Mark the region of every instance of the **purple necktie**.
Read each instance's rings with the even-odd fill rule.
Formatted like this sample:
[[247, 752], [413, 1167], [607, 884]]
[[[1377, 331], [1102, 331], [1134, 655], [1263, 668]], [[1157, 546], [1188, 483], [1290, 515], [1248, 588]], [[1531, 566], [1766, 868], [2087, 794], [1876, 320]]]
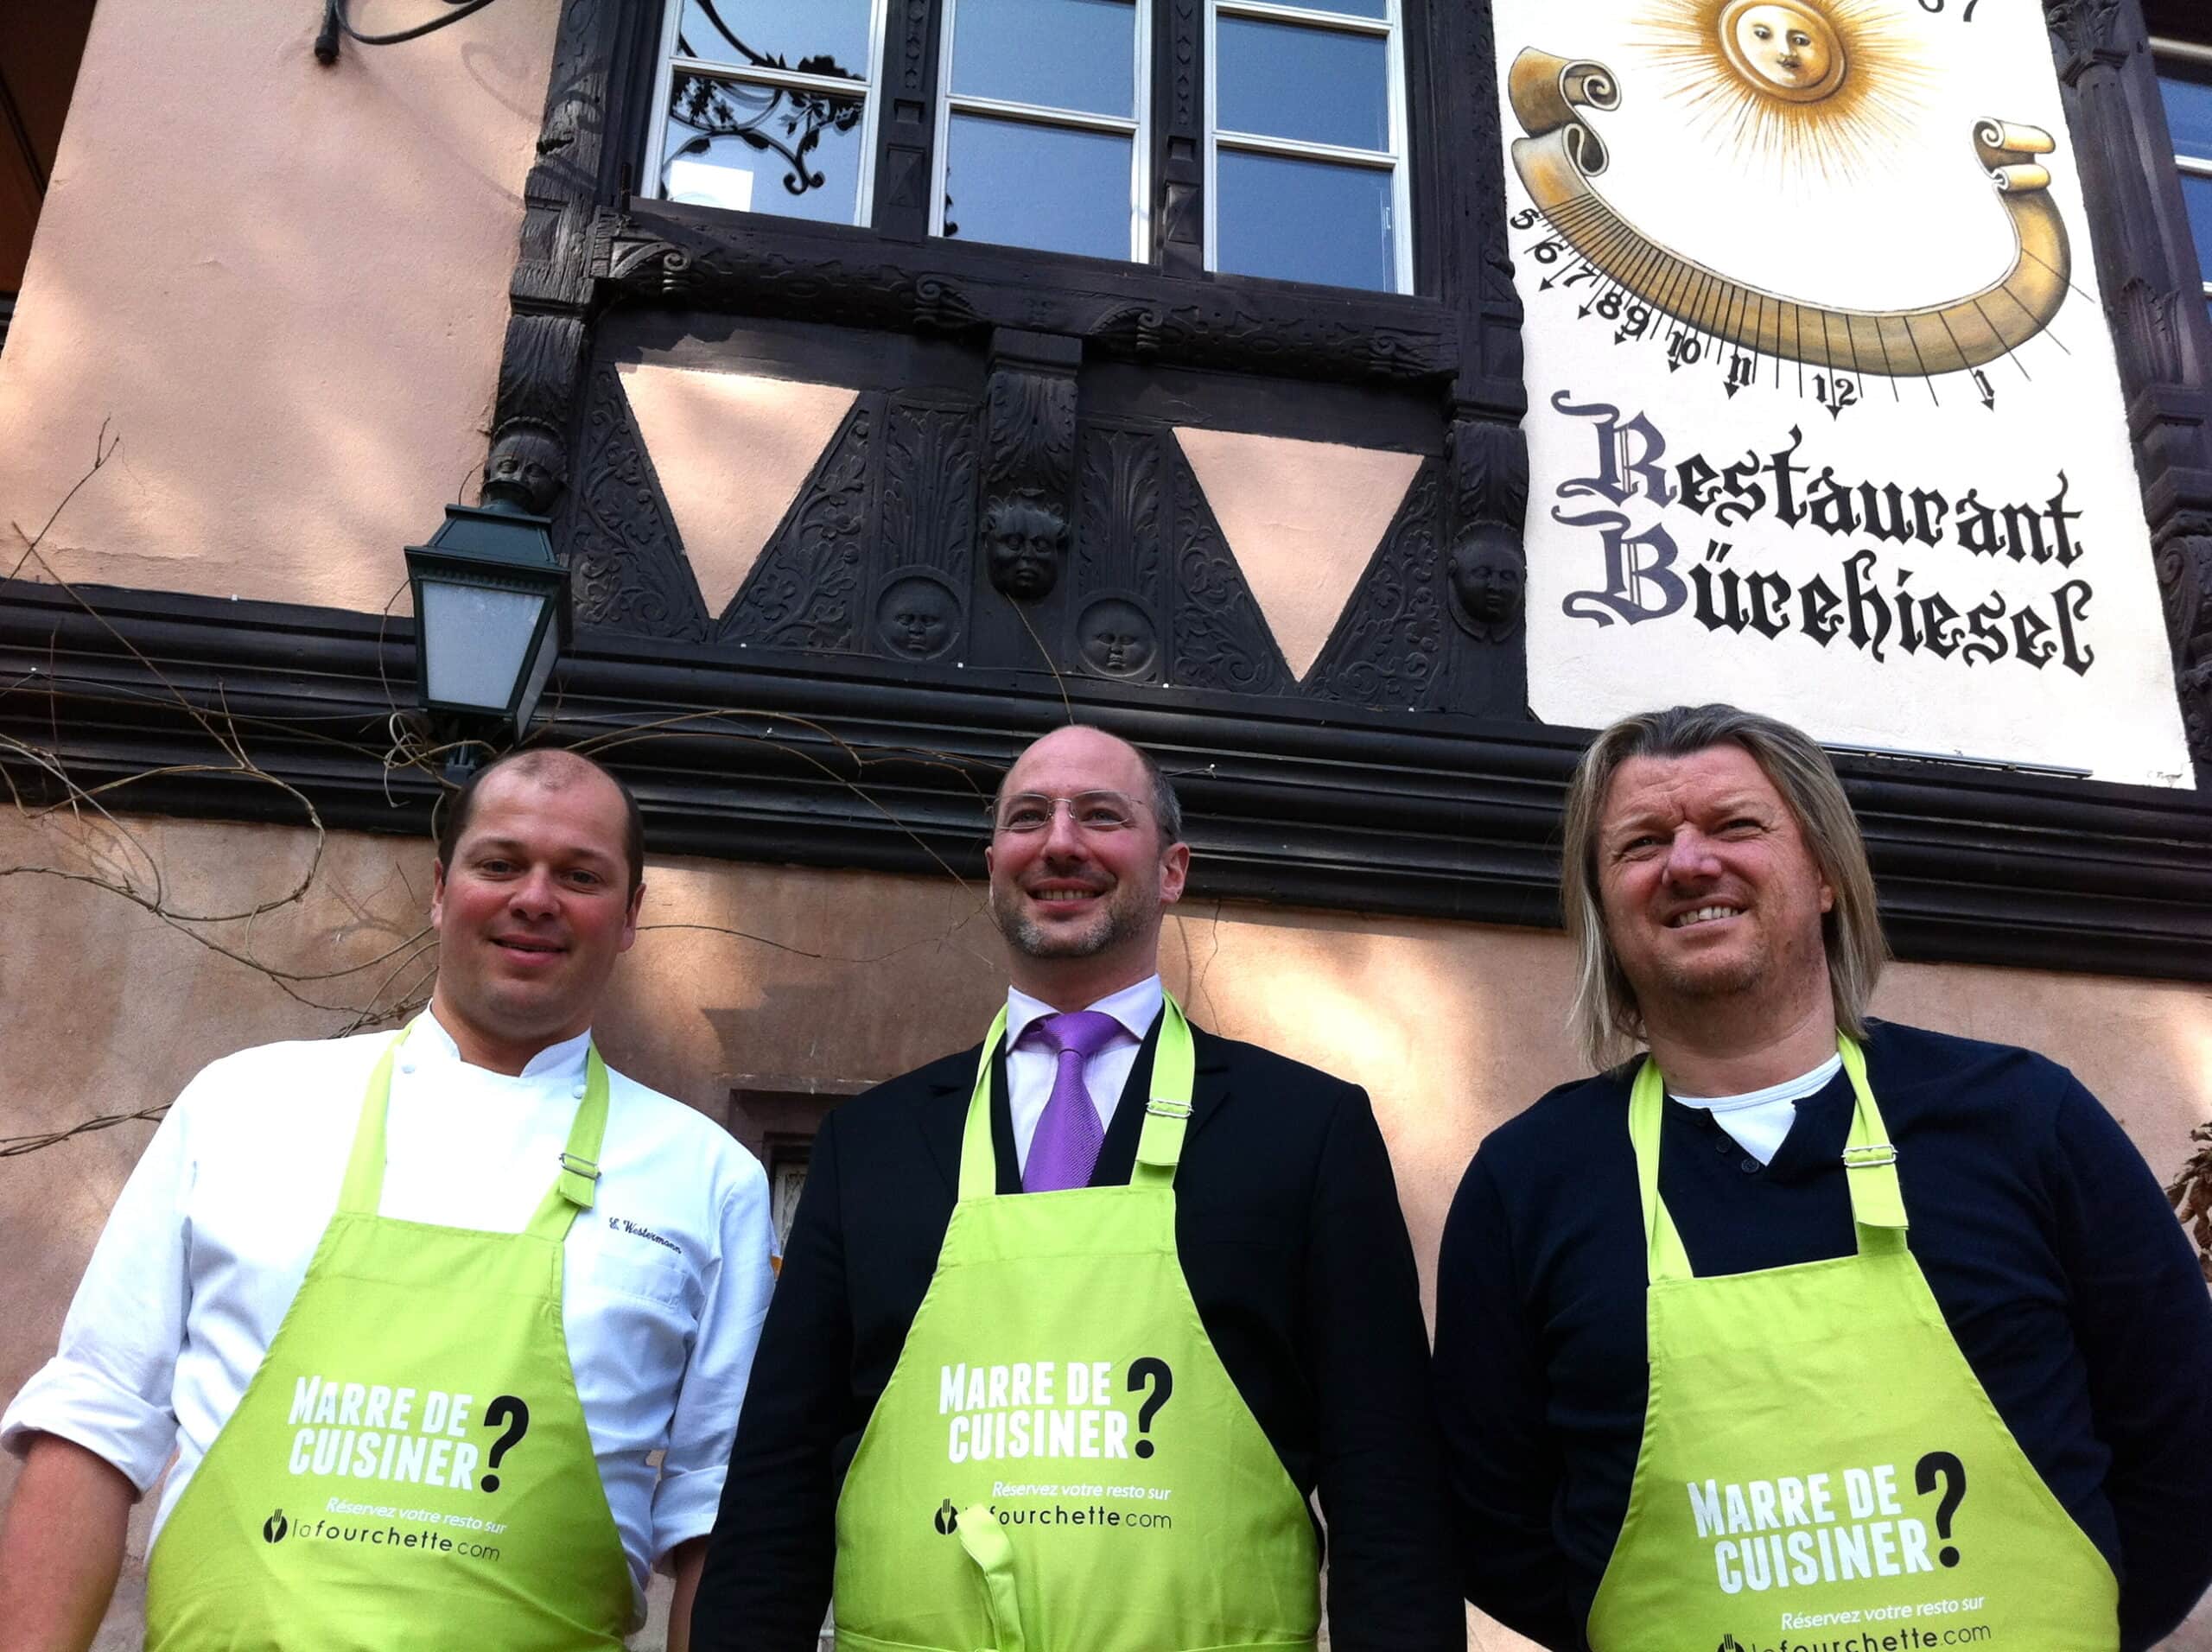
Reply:
[[1025, 1040], [1033, 1039], [1057, 1054], [1058, 1067], [1053, 1086], [1036, 1127], [1023, 1177], [1024, 1191], [1034, 1193], [1087, 1186], [1103, 1141], [1103, 1126], [1084, 1080], [1084, 1065], [1122, 1030], [1112, 1016], [1094, 1010], [1058, 1013], [1033, 1023], [1024, 1034]]

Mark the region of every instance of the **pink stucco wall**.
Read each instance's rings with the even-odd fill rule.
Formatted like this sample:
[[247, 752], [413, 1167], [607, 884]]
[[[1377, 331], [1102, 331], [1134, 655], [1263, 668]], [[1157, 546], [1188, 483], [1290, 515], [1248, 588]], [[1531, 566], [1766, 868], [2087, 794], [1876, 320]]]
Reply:
[[[327, 70], [310, 53], [321, 9], [312, 4], [176, 5], [169, 0], [100, 0], [0, 371], [0, 566], [6, 569], [87, 466], [103, 423], [122, 448], [57, 523], [46, 550], [67, 580], [380, 610], [402, 584], [401, 545], [427, 536], [483, 462], [527, 171], [549, 78], [556, 0], [507, 0], [423, 41], [378, 49], [353, 46]], [[372, 29], [392, 8], [359, 7]]]

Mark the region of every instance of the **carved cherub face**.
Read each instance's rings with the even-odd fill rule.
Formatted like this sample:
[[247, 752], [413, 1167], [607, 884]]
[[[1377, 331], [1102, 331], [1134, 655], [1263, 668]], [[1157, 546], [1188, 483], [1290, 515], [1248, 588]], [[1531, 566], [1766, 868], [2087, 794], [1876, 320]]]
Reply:
[[988, 575], [995, 588], [1008, 598], [1032, 602], [1048, 594], [1057, 585], [1065, 556], [1067, 532], [1062, 514], [1040, 501], [1019, 497], [995, 500], [985, 515], [984, 537]]
[[1791, 100], [1808, 100], [1827, 96], [1840, 84], [1847, 61], [1841, 41], [1831, 22], [1806, 0], [1761, 0], [1757, 3], [1731, 7], [1723, 19], [1724, 47], [1739, 68], [1756, 82]]
[[1478, 524], [1462, 532], [1452, 544], [1447, 566], [1452, 591], [1463, 612], [1478, 625], [1496, 626], [1512, 623], [1521, 613], [1525, 582], [1525, 562], [1512, 531], [1499, 524]]
[[550, 433], [524, 427], [499, 438], [486, 462], [482, 493], [486, 502], [503, 501], [532, 512], [543, 512], [558, 485], [562, 468], [562, 445]]
[[951, 594], [932, 580], [910, 576], [896, 581], [886, 594], [880, 608], [880, 631], [886, 643], [897, 651], [917, 659], [933, 658], [949, 646], [958, 622], [957, 607]]
[[1135, 604], [1121, 598], [1109, 598], [1093, 604], [1084, 615], [1079, 632], [1080, 646], [1086, 660], [1097, 670], [1116, 677], [1140, 677], [1150, 670], [1157, 652], [1157, 640], [1151, 620]]

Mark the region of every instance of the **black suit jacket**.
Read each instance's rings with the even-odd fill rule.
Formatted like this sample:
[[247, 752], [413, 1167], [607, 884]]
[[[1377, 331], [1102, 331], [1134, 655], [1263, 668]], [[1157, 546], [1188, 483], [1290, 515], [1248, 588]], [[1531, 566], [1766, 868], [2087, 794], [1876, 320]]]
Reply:
[[[1313, 1068], [1197, 1030], [1192, 1118], [1176, 1177], [1178, 1253], [1205, 1327], [1231, 1378], [1302, 1492], [1319, 1495], [1329, 1545], [1331, 1639], [1344, 1652], [1465, 1648], [1464, 1619], [1453, 1585], [1416, 1272], [1384, 1146], [1364, 1092]], [[931, 1277], [955, 1200], [964, 1119], [980, 1045], [883, 1084], [839, 1108], [823, 1124], [758, 1351], [693, 1617], [693, 1646], [703, 1652], [810, 1652], [831, 1592], [837, 1490]], [[1126, 1183], [1135, 1160], [1158, 1023], [1145, 1042], [1102, 1147], [1093, 1185]], [[995, 1061], [994, 1129], [1001, 1192], [1020, 1191], [1001, 1052]]]

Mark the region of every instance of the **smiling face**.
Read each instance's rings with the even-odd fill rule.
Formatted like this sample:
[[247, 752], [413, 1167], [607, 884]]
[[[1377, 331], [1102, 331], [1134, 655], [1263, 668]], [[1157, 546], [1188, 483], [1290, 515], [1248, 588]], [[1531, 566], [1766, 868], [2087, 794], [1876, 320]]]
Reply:
[[1075, 727], [1058, 730], [1030, 746], [1007, 776], [1001, 799], [1028, 792], [1064, 798], [1096, 791], [1116, 791], [1137, 802], [1135, 823], [1122, 830], [1099, 830], [1085, 825], [1071, 806], [1056, 805], [1048, 828], [1022, 834], [995, 829], [987, 857], [993, 918], [1007, 941], [1014, 985], [1059, 1007], [1079, 1007], [1154, 972], [1163, 909], [1180, 899], [1188, 867], [1188, 846], [1161, 843], [1147, 773], [1135, 752], [1125, 743], [1095, 728]]
[[1787, 0], [1761, 0], [1757, 3], [1731, 7], [1722, 19], [1724, 48], [1736, 66], [1758, 85], [1791, 99], [1810, 99], [1829, 95], [1840, 84], [1846, 66], [1842, 42], [1829, 21], [1813, 7]]
[[1596, 842], [1596, 872], [1606, 934], [1648, 1027], [1675, 1027], [1721, 1006], [1751, 1009], [1780, 1026], [1828, 1001], [1829, 982], [1821, 921], [1834, 900], [1792, 812], [1750, 752], [1732, 742], [1677, 758], [1634, 758], [1621, 765], [1607, 793]]
[[467, 1061], [517, 1074], [538, 1051], [588, 1030], [617, 956], [632, 944], [642, 886], [632, 891], [626, 851], [626, 810], [620, 793], [596, 770], [577, 763], [549, 765], [533, 772], [509, 766], [485, 777], [448, 863], [434, 865], [431, 920], [440, 937], [439, 971], [431, 1006]]

